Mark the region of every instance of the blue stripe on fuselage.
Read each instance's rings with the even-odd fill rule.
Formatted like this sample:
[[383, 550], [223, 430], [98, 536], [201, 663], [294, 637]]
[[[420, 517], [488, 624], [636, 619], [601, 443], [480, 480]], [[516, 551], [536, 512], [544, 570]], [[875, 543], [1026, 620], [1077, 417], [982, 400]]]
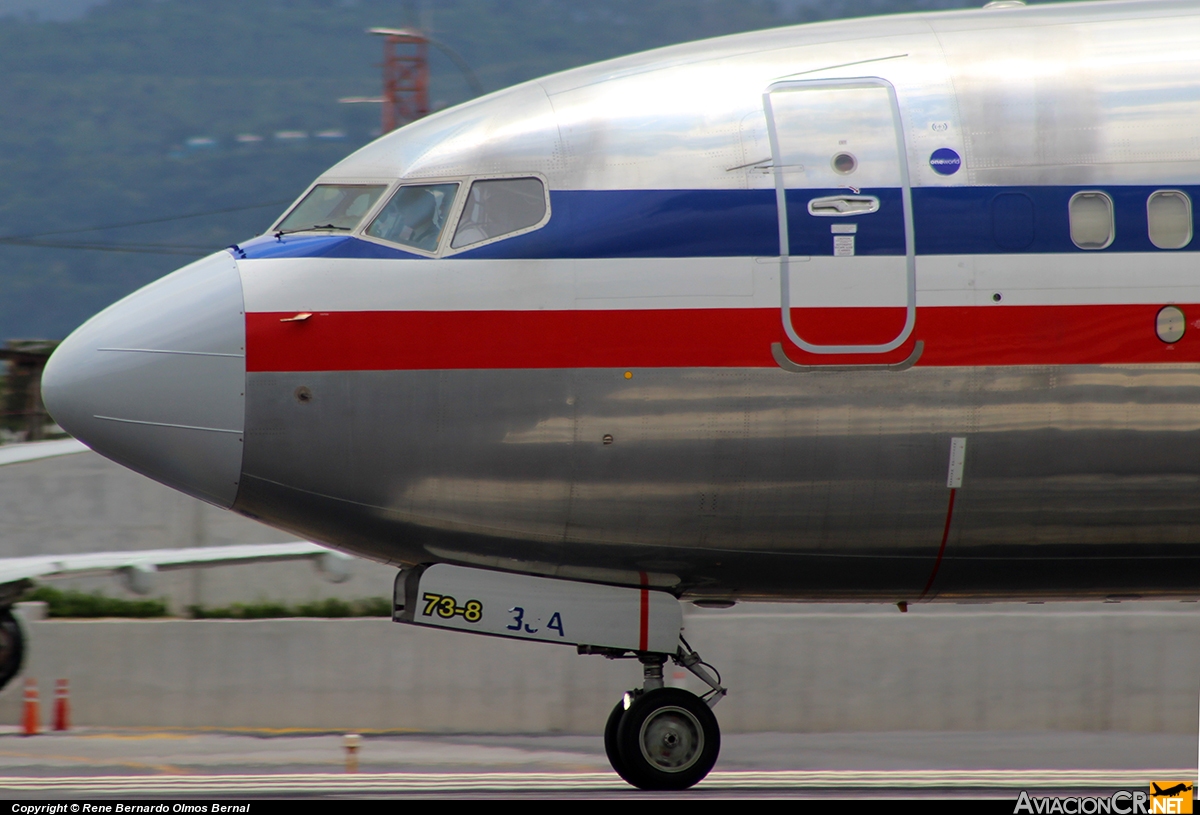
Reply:
[[[1195, 186], [1091, 186], [968, 187], [917, 188], [913, 190], [916, 253], [920, 255], [1023, 253], [1039, 254], [1091, 251], [1078, 249], [1071, 240], [1068, 207], [1074, 193], [1086, 190], [1103, 191], [1113, 200], [1115, 230], [1113, 243], [1101, 251], [1131, 253], [1165, 251], [1152, 245], [1148, 233], [1147, 200], [1154, 191], [1181, 190], [1195, 200], [1200, 188]], [[1200, 249], [1194, 240], [1183, 251]]]
[[[778, 223], [774, 190], [678, 190], [674, 191], [552, 191], [551, 196], [552, 218], [542, 229], [462, 253], [456, 257], [485, 258], [560, 258], [773, 256], [779, 254]], [[881, 198], [880, 211], [874, 214], [844, 218], [814, 217], [806, 211], [809, 198], [846, 193], [845, 189], [788, 191], [790, 251], [793, 255], [833, 255], [833, 243], [830, 227], [831, 222], [858, 222], [856, 252], [862, 255], [904, 255], [904, 238], [899, 189], [862, 190], [862, 194]]]
[[[780, 253], [774, 190], [692, 190], [592, 191], [551, 191], [552, 216], [543, 228], [451, 256], [455, 258], [493, 259], [770, 256]], [[1045, 253], [1079, 252], [1069, 235], [1068, 202], [1080, 190], [1102, 190], [1114, 200], [1115, 240], [1104, 252], [1158, 252], [1148, 238], [1146, 200], [1156, 190], [1179, 189], [1195, 199], [1200, 187], [1178, 186], [1100, 186], [936, 187], [912, 189], [917, 255]], [[904, 255], [901, 197], [899, 189], [863, 189], [862, 194], [879, 196], [882, 205], [877, 213], [843, 218], [815, 217], [807, 214], [808, 199], [847, 192], [843, 189], [823, 190], [788, 190], [789, 235], [792, 255], [832, 256], [831, 223], [857, 223], [855, 252], [859, 255]], [[238, 245], [246, 257], [421, 258], [418, 254], [348, 236], [306, 233], [280, 237], [265, 235]]]
[[341, 258], [421, 258], [419, 255], [346, 235], [322, 233], [298, 233], [276, 237], [273, 233], [259, 236], [236, 245], [242, 254], [237, 256], [251, 259], [315, 257]]

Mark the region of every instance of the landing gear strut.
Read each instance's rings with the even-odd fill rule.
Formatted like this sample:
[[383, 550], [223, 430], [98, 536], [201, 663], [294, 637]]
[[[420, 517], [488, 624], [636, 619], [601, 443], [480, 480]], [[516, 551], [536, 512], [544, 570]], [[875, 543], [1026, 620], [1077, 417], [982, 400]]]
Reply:
[[711, 709], [726, 693], [719, 680], [706, 670], [698, 655], [685, 643], [670, 659], [689, 670], [710, 686], [711, 690], [702, 697], [682, 689], [664, 687], [663, 666], [669, 657], [665, 654], [639, 653], [644, 675], [643, 688], [628, 691], [610, 714], [605, 729], [604, 738], [606, 753], [615, 771], [630, 784], [645, 790], [681, 790], [692, 786], [704, 778], [715, 764], [720, 748], [720, 730]]

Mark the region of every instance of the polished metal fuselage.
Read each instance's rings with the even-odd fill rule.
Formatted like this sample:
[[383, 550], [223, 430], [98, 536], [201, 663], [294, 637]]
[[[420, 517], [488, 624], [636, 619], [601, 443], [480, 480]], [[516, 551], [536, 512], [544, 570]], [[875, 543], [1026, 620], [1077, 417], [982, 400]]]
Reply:
[[[248, 318], [258, 315], [266, 333], [248, 335], [243, 459], [232, 508], [297, 534], [396, 565], [443, 562], [625, 585], [650, 584], [686, 597], [885, 601], [1200, 596], [1200, 329], [1169, 347], [1154, 336], [1153, 313], [1163, 304], [1200, 304], [1200, 267], [1190, 249], [1168, 252], [1115, 244], [1112, 252], [945, 249], [962, 230], [955, 216], [916, 219], [916, 319], [910, 342], [889, 356], [807, 356], [795, 371], [771, 363], [770, 341], [745, 365], [718, 353], [745, 338], [680, 336], [669, 320], [653, 338], [659, 355], [580, 329], [527, 341], [508, 363], [472, 363], [472, 352], [430, 351], [451, 364], [358, 366], [355, 343], [329, 336], [346, 363], [277, 369], [254, 363], [256, 341], [282, 348], [335, 313], [566, 313], [707, 309], [780, 311], [780, 274], [793, 274], [790, 307], [904, 309], [903, 262], [893, 274], [867, 255], [826, 275], [841, 258], [810, 255], [781, 264], [778, 249], [726, 254], [688, 243], [691, 212], [636, 214], [604, 234], [589, 233], [580, 199], [553, 194], [674, 190], [761, 191], [771, 241], [776, 189], [792, 189], [770, 135], [762, 95], [776, 82], [870, 78], [896, 89], [908, 181], [920, 201], [982, 188], [1183, 189], [1200, 182], [1200, 17], [1189, 3], [1091, 3], [899, 17], [781, 29], [657, 51], [549, 77], [431, 116], [367, 146], [322, 176], [324, 182], [445, 180], [506, 173], [537, 174], [552, 192], [549, 227], [568, 218], [576, 237], [565, 249], [484, 256], [362, 260], [250, 254], [238, 260]], [[967, 439], [962, 485], [950, 493], [948, 468], [952, 438]], [[942, 148], [963, 157], [960, 172], [942, 175], [929, 161]], [[1111, 329], [1114, 309], [1137, 307], [1152, 317]], [[376, 345], [420, 346], [424, 337], [372, 335]], [[891, 134], [854, 134], [864, 156]], [[680, 345], [718, 350], [681, 354], [682, 363], [660, 364]], [[886, 368], [914, 355], [913, 340], [925, 343], [915, 366]], [[315, 315], [301, 325], [274, 318], [295, 312]], [[634, 251], [652, 229], [655, 251]], [[937, 316], [954, 311], [953, 331]]]
[[[652, 583], [698, 595], [823, 599], [917, 599], [934, 566], [947, 513], [946, 471], [950, 437], [969, 438], [966, 472], [936, 590], [942, 598], [1197, 594], [1200, 373], [1190, 366], [1167, 371], [1108, 367], [912, 370], [905, 373], [788, 374], [781, 371], [639, 370], [630, 382], [613, 370], [296, 374], [250, 375], [245, 467], [237, 508], [299, 533], [397, 564], [439, 561], [635, 585], [644, 571]], [[311, 404], [298, 404], [291, 394], [302, 383], [316, 394]]]

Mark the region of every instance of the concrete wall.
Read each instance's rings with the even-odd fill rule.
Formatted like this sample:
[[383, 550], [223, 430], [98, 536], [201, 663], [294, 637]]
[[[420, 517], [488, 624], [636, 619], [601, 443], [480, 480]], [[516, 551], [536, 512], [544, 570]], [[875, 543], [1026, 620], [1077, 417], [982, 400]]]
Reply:
[[[189, 497], [87, 451], [73, 455], [0, 467], [0, 557], [287, 541], [295, 537]], [[355, 560], [350, 581], [333, 585], [322, 580], [309, 563], [262, 564], [162, 573], [152, 595], [166, 597], [177, 611], [196, 603], [212, 606], [266, 599], [296, 602], [332, 597], [347, 599], [390, 595], [395, 569], [363, 560]], [[101, 590], [109, 596], [133, 597], [111, 578], [80, 578], [55, 582], [56, 587]]]
[[[687, 637], [723, 674], [731, 693], [716, 709], [725, 731], [1038, 731], [1043, 730], [1196, 733], [1200, 678], [1200, 607], [1181, 604], [1087, 606], [920, 607], [905, 615], [880, 609], [738, 607], [724, 612], [687, 612]], [[47, 694], [58, 677], [70, 678], [76, 723], [100, 725], [408, 729], [449, 732], [598, 732], [621, 691], [640, 683], [637, 662], [577, 656], [571, 648], [418, 628], [379, 620], [281, 620], [257, 622], [179, 621], [49, 621], [30, 624], [32, 652], [26, 670]], [[16, 680], [0, 696], [0, 722], [18, 723], [22, 688]], [[681, 674], [672, 682], [699, 689]]]

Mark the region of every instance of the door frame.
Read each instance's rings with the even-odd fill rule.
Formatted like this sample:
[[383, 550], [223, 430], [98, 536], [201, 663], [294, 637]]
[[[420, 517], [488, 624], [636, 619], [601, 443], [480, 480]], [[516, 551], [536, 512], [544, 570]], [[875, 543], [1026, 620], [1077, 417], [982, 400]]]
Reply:
[[[883, 354], [901, 347], [912, 336], [916, 323], [916, 290], [915, 235], [907, 150], [901, 114], [895, 87], [880, 76], [837, 79], [788, 80], [772, 83], [762, 95], [774, 172], [779, 225], [781, 318], [787, 338], [798, 347], [809, 353], [828, 355], [863, 354]], [[885, 88], [888, 94], [898, 156], [904, 213], [906, 284], [906, 317], [904, 325], [897, 337], [887, 343], [864, 345], [826, 345], [809, 343], [799, 336], [791, 320], [790, 275], [790, 247], [784, 171], [772, 104], [772, 93], [825, 89], [850, 89]]]

